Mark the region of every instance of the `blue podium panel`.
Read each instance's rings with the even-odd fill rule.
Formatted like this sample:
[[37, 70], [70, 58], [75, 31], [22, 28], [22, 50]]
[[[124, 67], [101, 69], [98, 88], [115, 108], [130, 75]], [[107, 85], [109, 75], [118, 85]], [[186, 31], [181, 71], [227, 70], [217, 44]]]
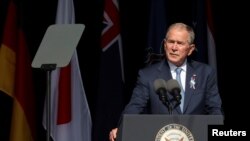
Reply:
[[174, 141], [193, 141], [191, 140], [198, 141], [207, 141], [208, 137], [207, 135], [208, 131], [208, 125], [223, 125], [224, 117], [221, 115], [132, 115], [128, 114], [123, 116], [122, 122], [119, 128], [118, 133], [117, 141]]

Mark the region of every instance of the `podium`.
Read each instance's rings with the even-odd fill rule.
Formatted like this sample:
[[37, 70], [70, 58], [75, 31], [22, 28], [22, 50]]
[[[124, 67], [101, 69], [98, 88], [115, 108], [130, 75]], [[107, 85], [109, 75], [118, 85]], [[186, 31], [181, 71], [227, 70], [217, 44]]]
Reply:
[[118, 131], [117, 141], [174, 141], [180, 141], [178, 140], [187, 141], [208, 141], [208, 125], [223, 125], [224, 117], [221, 115], [141, 115], [125, 114], [122, 119], [121, 124]]

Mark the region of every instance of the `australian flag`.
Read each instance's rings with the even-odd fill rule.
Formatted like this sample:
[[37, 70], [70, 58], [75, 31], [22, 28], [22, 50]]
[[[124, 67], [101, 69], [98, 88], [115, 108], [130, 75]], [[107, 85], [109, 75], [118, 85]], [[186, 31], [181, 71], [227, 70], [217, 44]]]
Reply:
[[95, 123], [93, 131], [97, 136], [93, 137], [94, 141], [104, 141], [108, 140], [109, 131], [113, 128], [117, 127], [118, 120], [123, 109], [123, 92], [124, 81], [122, 45], [120, 33], [120, 29], [119, 14], [118, 4], [116, 0], [105, 0], [103, 18], [103, 23], [104, 27], [102, 31], [101, 41], [101, 45], [102, 53], [101, 51], [100, 69], [99, 92], [97, 103], [96, 112], [96, 116]]

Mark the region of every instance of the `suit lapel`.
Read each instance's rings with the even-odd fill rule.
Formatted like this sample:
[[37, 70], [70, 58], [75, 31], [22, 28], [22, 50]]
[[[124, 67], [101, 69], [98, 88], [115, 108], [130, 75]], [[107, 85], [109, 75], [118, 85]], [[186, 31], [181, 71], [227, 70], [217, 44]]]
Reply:
[[172, 77], [169, 66], [167, 62], [168, 61], [162, 61], [162, 62], [158, 68], [158, 72], [160, 73], [157, 74], [157, 78], [161, 78], [165, 80], [165, 81], [169, 81], [167, 80], [172, 79]]
[[194, 92], [194, 89], [190, 87], [190, 81], [193, 75], [197, 74], [196, 73], [194, 70], [191, 62], [189, 62], [188, 64], [187, 62], [187, 66], [186, 79], [185, 94], [184, 105], [183, 112], [184, 114], [187, 110], [187, 108], [191, 100], [191, 98]]

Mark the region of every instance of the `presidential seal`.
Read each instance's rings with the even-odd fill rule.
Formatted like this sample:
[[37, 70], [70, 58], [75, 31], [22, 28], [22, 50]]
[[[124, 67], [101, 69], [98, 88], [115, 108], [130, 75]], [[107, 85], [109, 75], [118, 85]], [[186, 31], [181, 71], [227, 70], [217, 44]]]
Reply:
[[169, 124], [165, 126], [159, 130], [156, 136], [155, 141], [194, 141], [194, 138], [192, 134], [185, 126], [178, 124]]

